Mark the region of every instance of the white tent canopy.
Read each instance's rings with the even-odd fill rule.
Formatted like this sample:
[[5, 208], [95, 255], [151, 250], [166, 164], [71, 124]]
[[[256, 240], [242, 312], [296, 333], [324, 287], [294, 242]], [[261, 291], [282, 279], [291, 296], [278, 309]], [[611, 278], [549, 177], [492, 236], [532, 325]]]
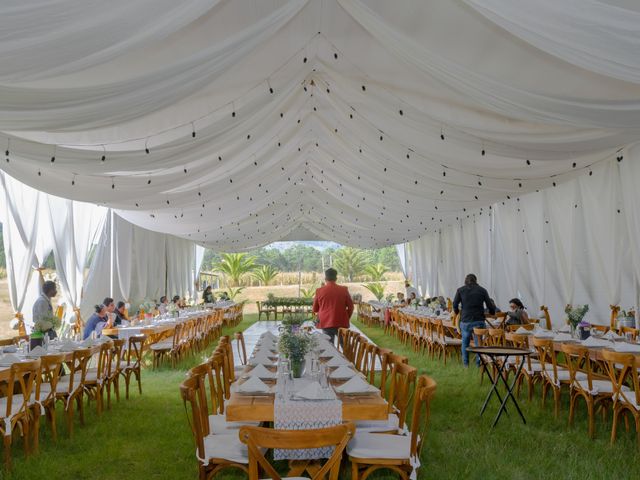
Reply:
[[[11, 0], [0, 5], [0, 21], [7, 41], [0, 48], [0, 143], [7, 154], [0, 167], [14, 177], [42, 191], [67, 198], [115, 207], [122, 218], [147, 229], [172, 234], [220, 250], [243, 250], [282, 239], [325, 239], [366, 247], [404, 243], [446, 227], [497, 202], [565, 182], [621, 155], [620, 149], [640, 139], [639, 7], [628, 0], [537, 2], [535, 10], [526, 0], [407, 1], [403, 6], [382, 0], [275, 0], [271, 2], [203, 0], [179, 2], [111, 2], [108, 15], [96, 15], [100, 1], [56, 0], [45, 8]], [[51, 19], [49, 8], [55, 9], [57, 29], [42, 28]]]

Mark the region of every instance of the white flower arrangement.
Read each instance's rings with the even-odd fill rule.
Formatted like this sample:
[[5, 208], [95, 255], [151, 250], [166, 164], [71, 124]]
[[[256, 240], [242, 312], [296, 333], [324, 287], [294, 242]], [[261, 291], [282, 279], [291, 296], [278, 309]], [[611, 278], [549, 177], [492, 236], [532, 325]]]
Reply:
[[139, 311], [143, 311], [146, 313], [150, 313], [154, 310], [155, 310], [156, 306], [155, 302], [149, 301], [150, 300], [146, 300], [141, 303], [139, 307]]
[[434, 300], [429, 303], [429, 307], [433, 310], [440, 309], [441, 307], [440, 303], [437, 299], [435, 300]]

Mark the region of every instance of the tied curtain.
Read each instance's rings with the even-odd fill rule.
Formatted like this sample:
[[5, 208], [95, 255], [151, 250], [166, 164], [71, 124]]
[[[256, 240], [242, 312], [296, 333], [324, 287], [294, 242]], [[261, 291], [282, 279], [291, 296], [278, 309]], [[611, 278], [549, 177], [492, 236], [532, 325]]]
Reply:
[[619, 305], [624, 309], [636, 309], [639, 303], [638, 280], [640, 276], [640, 263], [635, 240], [640, 234], [640, 217], [637, 206], [640, 201], [637, 185], [640, 180], [640, 147], [632, 147], [621, 152], [623, 161], [612, 160], [593, 169], [592, 173], [556, 186], [496, 203], [480, 215], [471, 215], [407, 244], [406, 248], [419, 284], [425, 296], [442, 295], [452, 297], [467, 273], [475, 273], [481, 285], [487, 288], [499, 307], [506, 309], [511, 298], [519, 297], [528, 309], [531, 317], [538, 317], [540, 305], [548, 305], [553, 324], [559, 326], [565, 322], [564, 305], [569, 304], [590, 304], [590, 310], [586, 319], [592, 323], [609, 325], [610, 319], [610, 305]]
[[35, 190], [0, 172], [1, 190], [4, 207], [0, 219], [3, 223], [4, 243], [7, 260], [7, 272], [11, 303], [18, 317], [24, 317], [27, 328], [31, 326], [31, 309], [34, 301], [40, 295], [43, 278], [42, 271], [47, 257], [53, 252], [56, 269], [56, 278], [61, 302], [66, 305], [66, 318], [72, 317], [80, 305], [84, 280], [86, 260], [96, 233], [100, 230], [106, 210], [101, 207], [60, 198]]

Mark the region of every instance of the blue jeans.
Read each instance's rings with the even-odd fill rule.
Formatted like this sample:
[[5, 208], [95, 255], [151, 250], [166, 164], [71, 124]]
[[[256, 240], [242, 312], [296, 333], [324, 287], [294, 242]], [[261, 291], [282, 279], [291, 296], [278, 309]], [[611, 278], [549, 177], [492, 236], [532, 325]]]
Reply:
[[[469, 355], [467, 349], [470, 343], [471, 338], [473, 335], [473, 328], [485, 328], [485, 320], [480, 321], [466, 322], [460, 322], [460, 326], [462, 337], [462, 348], [461, 346], [463, 364], [468, 367], [469, 361]], [[480, 360], [479, 355], [476, 355], [476, 364], [480, 366]], [[477, 337], [474, 336], [474, 343], [476, 347], [478, 345], [477, 341]]]

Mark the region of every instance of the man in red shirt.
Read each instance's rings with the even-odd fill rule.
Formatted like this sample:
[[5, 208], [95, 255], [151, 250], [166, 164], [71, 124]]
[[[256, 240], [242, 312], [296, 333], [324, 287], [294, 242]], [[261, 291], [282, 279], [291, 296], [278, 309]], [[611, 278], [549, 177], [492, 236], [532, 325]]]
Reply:
[[317, 314], [319, 319], [319, 327], [328, 335], [333, 343], [339, 328], [349, 328], [350, 324], [350, 318], [354, 309], [352, 299], [347, 287], [337, 285], [337, 271], [330, 267], [325, 273], [326, 284], [316, 290], [313, 306], [313, 312]]

